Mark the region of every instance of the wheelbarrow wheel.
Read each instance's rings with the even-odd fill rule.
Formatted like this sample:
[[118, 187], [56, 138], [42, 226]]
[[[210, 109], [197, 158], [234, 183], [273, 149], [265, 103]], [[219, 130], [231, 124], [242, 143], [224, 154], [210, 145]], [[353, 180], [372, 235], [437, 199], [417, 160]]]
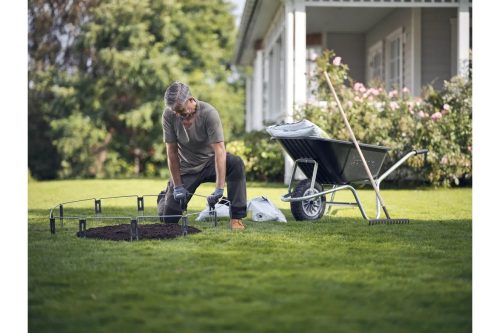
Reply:
[[[296, 202], [291, 202], [291, 211], [294, 217], [297, 221], [308, 220], [315, 220], [320, 219], [323, 215], [325, 211], [326, 205], [326, 196], [324, 195], [312, 199]], [[292, 193], [292, 198], [296, 198], [310, 195], [322, 192], [323, 188], [321, 184], [317, 183], [313, 189], [310, 188], [311, 182], [308, 178], [299, 182]]]

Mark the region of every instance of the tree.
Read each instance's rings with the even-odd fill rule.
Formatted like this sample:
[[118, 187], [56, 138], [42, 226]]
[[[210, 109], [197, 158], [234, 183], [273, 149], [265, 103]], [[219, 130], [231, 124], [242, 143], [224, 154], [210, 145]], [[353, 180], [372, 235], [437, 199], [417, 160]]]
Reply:
[[[161, 118], [163, 110], [163, 94], [168, 84], [175, 80], [180, 80], [189, 84], [196, 96], [213, 104], [218, 108], [225, 128], [226, 138], [230, 137], [232, 132], [241, 128], [243, 121], [243, 102], [241, 82], [228, 83], [230, 72], [227, 68], [233, 46], [235, 33], [234, 20], [230, 13], [230, 5], [224, 1], [169, 1], [109, 0], [85, 7], [85, 15], [80, 15], [79, 27], [70, 31], [75, 33], [71, 47], [59, 52], [62, 56], [50, 58], [48, 62], [57, 64], [40, 72], [50, 77], [45, 86], [40, 87], [41, 92], [50, 94], [50, 98], [42, 98], [36, 110], [47, 110], [52, 143], [61, 162], [58, 167], [59, 175], [65, 177], [99, 177], [132, 174], [157, 173], [160, 166], [165, 167], [164, 145], [162, 141]], [[42, 60], [44, 55], [39, 52], [30, 52], [30, 56]], [[77, 1], [66, 1], [66, 5], [82, 8]], [[35, 87], [39, 85], [39, 76], [34, 76]], [[63, 66], [57, 66], [58, 60], [62, 60]], [[30, 15], [40, 15], [34, 11]]]
[[80, 28], [84, 21], [88, 19], [88, 10], [94, 6], [96, 1], [60, 1], [28, 0], [28, 7], [29, 20], [28, 41], [29, 62], [28, 67], [28, 166], [34, 176], [38, 178], [47, 179], [55, 178], [60, 164], [60, 156], [56, 148], [52, 143], [54, 137], [50, 125], [50, 121], [59, 110], [65, 107], [56, 100], [54, 89], [57, 85], [59, 73], [70, 70], [75, 63], [71, 47], [73, 42], [80, 32]]

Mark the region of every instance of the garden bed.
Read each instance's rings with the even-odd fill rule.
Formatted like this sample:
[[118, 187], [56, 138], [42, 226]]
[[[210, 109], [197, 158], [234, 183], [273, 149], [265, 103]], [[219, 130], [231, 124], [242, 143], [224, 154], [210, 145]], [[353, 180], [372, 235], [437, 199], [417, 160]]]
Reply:
[[[121, 225], [116, 225], [91, 228], [84, 231], [80, 231], [75, 234], [79, 237], [93, 238], [107, 240], [113, 240], [118, 241], [122, 240], [129, 241], [131, 240], [131, 224], [119, 224]], [[173, 239], [183, 234], [182, 226], [174, 223], [157, 223], [155, 224], [142, 224], [138, 225], [139, 240], [152, 239]], [[194, 227], [188, 226], [187, 231], [188, 234], [194, 234], [202, 231]]]

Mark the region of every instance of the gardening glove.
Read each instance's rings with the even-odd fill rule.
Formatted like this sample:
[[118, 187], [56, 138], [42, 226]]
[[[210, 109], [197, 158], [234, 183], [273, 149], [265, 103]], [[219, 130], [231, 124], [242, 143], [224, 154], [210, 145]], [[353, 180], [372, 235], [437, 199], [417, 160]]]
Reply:
[[182, 184], [178, 186], [174, 186], [173, 196], [175, 200], [181, 203], [182, 202], [186, 202], [187, 196], [187, 192], [183, 185]]
[[224, 191], [224, 189], [220, 188], [216, 188], [214, 192], [209, 196], [207, 197], [207, 201], [210, 207], [214, 207], [215, 205], [223, 195]]

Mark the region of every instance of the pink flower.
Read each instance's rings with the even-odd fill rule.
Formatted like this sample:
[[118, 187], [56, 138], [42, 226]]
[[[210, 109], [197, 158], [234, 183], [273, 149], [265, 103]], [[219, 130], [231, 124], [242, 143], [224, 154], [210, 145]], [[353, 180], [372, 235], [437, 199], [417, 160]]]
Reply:
[[418, 115], [419, 118], [424, 118], [428, 117], [428, 114], [422, 111], [419, 111], [417, 115]]
[[399, 107], [398, 103], [393, 101], [391, 102], [390, 102], [389, 106], [392, 111], [394, 111], [398, 109]]
[[436, 121], [442, 118], [442, 116], [441, 112], [437, 111], [439, 112], [434, 112], [436, 113], [432, 114], [431, 119], [434, 121]]
[[409, 93], [409, 89], [406, 87], [405, 86], [402, 90], [403, 93], [405, 94]]
[[352, 101], [348, 101], [347, 104], [347, 105], [350, 109], [353, 105], [353, 102]]
[[358, 96], [355, 96], [354, 99], [356, 102], [360, 102], [361, 100], [362, 99]]
[[359, 92], [364, 93], [366, 92], [366, 89], [364, 85], [362, 84], [364, 83], [356, 82], [354, 85], [354, 90]]
[[370, 93], [374, 96], [378, 96], [379, 94], [379, 90], [374, 88], [370, 88], [369, 90], [369, 94]]
[[444, 104], [442, 108], [442, 114], [445, 114], [449, 113], [449, 112], [451, 108], [449, 104]]
[[336, 66], [339, 66], [341, 64], [341, 60], [342, 58], [337, 56], [337, 57], [334, 58], [332, 64]]
[[391, 98], [396, 97], [398, 94], [397, 90], [394, 90], [390, 91], [388, 95], [390, 99]]

